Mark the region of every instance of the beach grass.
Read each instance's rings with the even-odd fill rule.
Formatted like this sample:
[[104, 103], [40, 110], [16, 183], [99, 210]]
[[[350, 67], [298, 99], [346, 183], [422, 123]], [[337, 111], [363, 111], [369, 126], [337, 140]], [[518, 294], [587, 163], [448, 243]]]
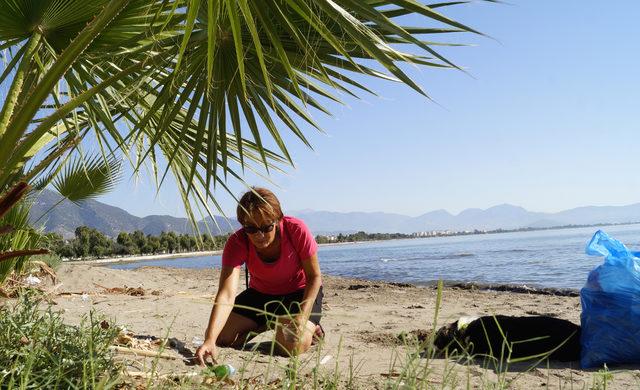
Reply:
[[[424, 337], [403, 333], [398, 335], [398, 344], [391, 356], [386, 369], [377, 376], [364, 377], [358, 374], [364, 363], [346, 352], [342, 340], [329, 352], [321, 341], [307, 354], [285, 357], [277, 356], [277, 347], [274, 334], [269, 348], [259, 350], [247, 348], [237, 372], [232, 378], [220, 379], [211, 374], [211, 370], [192, 369], [189, 375], [160, 374], [157, 365], [158, 357], [145, 367], [144, 377], [136, 379], [129, 377], [124, 366], [109, 349], [117, 335], [118, 328], [93, 312], [77, 326], [66, 325], [60, 316], [36, 292], [28, 290], [16, 300], [0, 302], [0, 362], [0, 389], [64, 388], [75, 389], [275, 389], [415, 389], [502, 389], [517, 388], [519, 379], [526, 373], [536, 370], [536, 376], [545, 376], [546, 388], [573, 389], [610, 389], [615, 382], [615, 372], [605, 368], [592, 372], [590, 382], [556, 378], [550, 374], [552, 369], [545, 357], [533, 357], [527, 365], [509, 358], [510, 347], [506, 342], [498, 358], [474, 355], [467, 350], [442, 356], [434, 347], [443, 287], [439, 284], [432, 329]], [[162, 342], [158, 356], [168, 344]], [[348, 365], [339, 363], [345, 355]], [[224, 350], [219, 361], [225, 362]], [[517, 369], [511, 370], [514, 363], [519, 364]]]
[[115, 388], [119, 382], [120, 368], [108, 350], [118, 332], [104, 319], [93, 314], [83, 319], [78, 327], [64, 324], [62, 317], [49, 306], [44, 310], [39, 306], [42, 302], [42, 295], [34, 290], [27, 290], [12, 304], [5, 302], [0, 308], [0, 380], [0, 389], [63, 389], [92, 388], [108, 389]]

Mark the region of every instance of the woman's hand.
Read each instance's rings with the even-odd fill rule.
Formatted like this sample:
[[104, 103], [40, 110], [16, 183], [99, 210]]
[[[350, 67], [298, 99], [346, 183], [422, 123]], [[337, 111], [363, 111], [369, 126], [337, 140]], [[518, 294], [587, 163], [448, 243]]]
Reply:
[[304, 315], [299, 315], [293, 318], [282, 320], [282, 331], [284, 338], [285, 342], [289, 344], [295, 344], [299, 343], [303, 336], [306, 326], [305, 327], [307, 321]]
[[296, 342], [300, 342], [303, 338], [305, 336], [304, 332], [308, 330], [308, 326], [307, 325], [308, 321], [307, 316], [300, 314], [296, 316], [294, 320], [296, 329]]
[[216, 362], [218, 351], [214, 340], [208, 339], [200, 346], [196, 349], [195, 355], [200, 366], [205, 366], [206, 361], [208, 356], [210, 356], [215, 365]]
[[311, 346], [313, 332], [315, 328], [312, 322], [307, 320], [305, 315], [298, 315], [293, 318], [281, 318], [276, 326], [276, 340], [284, 352], [282, 352], [289, 355], [293, 354], [296, 355], [305, 352]]

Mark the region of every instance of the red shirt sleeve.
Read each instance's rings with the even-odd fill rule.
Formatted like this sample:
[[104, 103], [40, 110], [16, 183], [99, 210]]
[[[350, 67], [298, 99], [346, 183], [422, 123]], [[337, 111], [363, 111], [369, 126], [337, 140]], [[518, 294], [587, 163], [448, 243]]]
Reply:
[[306, 260], [317, 253], [317, 249], [318, 247], [314, 237], [311, 232], [302, 220], [292, 217], [285, 217], [284, 223], [287, 223], [287, 228], [292, 244], [298, 255], [300, 260]]
[[242, 232], [238, 231], [229, 237], [225, 245], [222, 256], [222, 266], [240, 267], [247, 260], [248, 254], [248, 248], [246, 240]]

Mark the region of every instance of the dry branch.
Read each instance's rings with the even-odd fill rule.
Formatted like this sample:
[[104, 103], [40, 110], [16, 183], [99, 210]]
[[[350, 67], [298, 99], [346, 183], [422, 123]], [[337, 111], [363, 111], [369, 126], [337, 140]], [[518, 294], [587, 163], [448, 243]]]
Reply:
[[152, 351], [116, 346], [110, 346], [109, 349], [116, 352], [120, 353], [131, 354], [140, 356], [151, 357], [157, 357], [167, 359], [181, 359], [181, 358], [170, 354]]

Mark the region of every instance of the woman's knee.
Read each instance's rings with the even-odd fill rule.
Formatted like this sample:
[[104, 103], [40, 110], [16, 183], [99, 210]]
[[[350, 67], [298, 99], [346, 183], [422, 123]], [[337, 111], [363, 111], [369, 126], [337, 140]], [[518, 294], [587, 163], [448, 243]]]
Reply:
[[281, 351], [284, 356], [295, 356], [307, 352], [311, 346], [311, 342], [304, 339], [302, 339], [293, 342], [289, 342], [285, 340], [278, 340], [278, 345]]
[[296, 355], [304, 353], [311, 347], [313, 333], [310, 329], [316, 327], [310, 322], [308, 322], [304, 330], [300, 332], [294, 327], [292, 322], [278, 326], [276, 330], [276, 340], [283, 353], [289, 355]]

